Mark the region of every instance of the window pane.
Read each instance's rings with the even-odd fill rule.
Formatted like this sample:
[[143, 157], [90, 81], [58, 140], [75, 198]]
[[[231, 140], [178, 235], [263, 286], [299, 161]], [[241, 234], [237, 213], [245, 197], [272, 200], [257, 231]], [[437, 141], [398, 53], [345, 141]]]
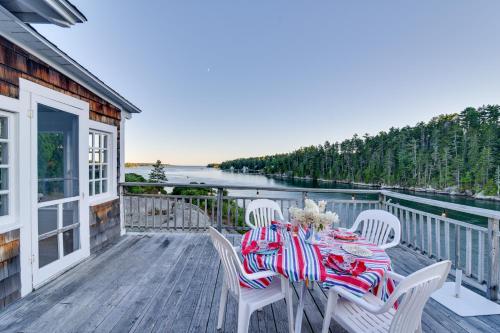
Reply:
[[0, 144], [0, 164], [8, 164], [8, 144], [5, 142], [1, 143]]
[[97, 163], [101, 163], [100, 155], [100, 151], [98, 150], [94, 150], [94, 162]]
[[96, 133], [94, 136], [94, 147], [99, 148], [101, 144], [100, 135]]
[[4, 194], [0, 195], [0, 216], [4, 216], [9, 214], [8, 200], [8, 196], [7, 194]]
[[94, 194], [96, 194], [96, 195], [101, 193], [100, 186], [101, 182], [100, 181], [96, 181], [95, 184], [94, 188], [95, 190]]
[[91, 149], [89, 149], [89, 155], [88, 160], [89, 158], [89, 163], [92, 163], [93, 161], [93, 150]]
[[108, 191], [107, 186], [107, 182], [108, 184], [107, 180], [103, 180], [102, 183], [102, 193], [106, 193]]
[[107, 178], [108, 176], [108, 167], [107, 165], [103, 165], [101, 166], [102, 172], [102, 178]]
[[92, 196], [94, 194], [93, 191], [94, 186], [92, 181], [90, 182], [89, 183], [89, 196]]
[[4, 117], [0, 117], [0, 138], [4, 139], [8, 139], [8, 118]]
[[52, 206], [42, 207], [38, 209], [38, 235], [40, 235], [56, 230], [58, 225], [58, 205], [50, 205]]
[[8, 171], [10, 171], [6, 168], [0, 168], [0, 190], [7, 190], [9, 189], [8, 180]]
[[91, 133], [89, 133], [89, 146], [90, 148], [93, 147], [93, 134]]
[[79, 221], [79, 205], [78, 201], [74, 201], [72, 202], [68, 202], [63, 204], [63, 227], [78, 223]]
[[103, 135], [103, 148], [108, 148], [108, 139], [109, 135]]
[[58, 237], [59, 236], [55, 235], [39, 241], [39, 266], [40, 268], [58, 259], [59, 255], [58, 250]]
[[70, 254], [71, 253], [79, 249], [80, 248], [79, 233], [79, 227], [76, 227], [78, 228], [68, 230], [63, 233], [63, 251], [64, 255]]
[[39, 190], [38, 198], [40, 202], [70, 197], [78, 196], [79, 192], [79, 184], [78, 179], [79, 175], [78, 126], [78, 118], [76, 115], [38, 104], [38, 168]]
[[93, 180], [93, 166], [91, 165], [89, 165], [89, 180]]
[[98, 179], [102, 178], [100, 176], [101, 166], [99, 165], [95, 165], [94, 168], [94, 179]]
[[103, 156], [102, 159], [103, 163], [107, 163], [108, 161], [108, 150], [104, 150], [103, 152]]

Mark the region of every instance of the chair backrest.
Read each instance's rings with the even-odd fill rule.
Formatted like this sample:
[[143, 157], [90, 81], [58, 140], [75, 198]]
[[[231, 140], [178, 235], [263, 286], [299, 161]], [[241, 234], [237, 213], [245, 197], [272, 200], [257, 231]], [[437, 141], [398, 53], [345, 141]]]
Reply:
[[[258, 199], [250, 202], [246, 210], [245, 216], [245, 220], [246, 224], [252, 228], [263, 227], [271, 225], [272, 220], [276, 219], [276, 214], [278, 219], [284, 220], [284, 218], [280, 207], [277, 202], [267, 199]], [[251, 217], [253, 218], [253, 222], [251, 221]]]
[[451, 267], [451, 261], [447, 260], [433, 264], [409, 275], [400, 282], [385, 304], [387, 311], [391, 308], [396, 300], [400, 299], [398, 308], [393, 318], [389, 331], [390, 333], [403, 332], [415, 332], [421, 324], [421, 318], [424, 306], [433, 292], [438, 289], [441, 288], [447, 277]]
[[399, 219], [389, 212], [382, 210], [365, 210], [360, 213], [355, 221], [351, 230], [356, 231], [362, 223], [361, 236], [368, 240], [368, 241], [384, 248], [392, 231], [394, 235], [392, 243], [399, 244], [401, 235], [401, 225]]
[[224, 271], [224, 279], [230, 292], [231, 292], [236, 296], [238, 296], [240, 291], [239, 277], [242, 272], [242, 266], [237, 254], [232, 245], [222, 234], [213, 227], [209, 227], [209, 233], [213, 244], [218, 253], [222, 263]]

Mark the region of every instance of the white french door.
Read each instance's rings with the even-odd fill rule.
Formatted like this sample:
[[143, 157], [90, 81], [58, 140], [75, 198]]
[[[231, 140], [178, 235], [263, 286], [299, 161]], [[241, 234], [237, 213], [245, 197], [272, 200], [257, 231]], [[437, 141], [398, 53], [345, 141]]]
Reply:
[[32, 246], [33, 288], [37, 287], [71, 267], [89, 255], [89, 243], [88, 204], [86, 192], [88, 188], [88, 161], [87, 156], [88, 114], [76, 107], [47, 98], [33, 94], [31, 104], [32, 115], [31, 122], [31, 151], [32, 161], [31, 165], [32, 185]]

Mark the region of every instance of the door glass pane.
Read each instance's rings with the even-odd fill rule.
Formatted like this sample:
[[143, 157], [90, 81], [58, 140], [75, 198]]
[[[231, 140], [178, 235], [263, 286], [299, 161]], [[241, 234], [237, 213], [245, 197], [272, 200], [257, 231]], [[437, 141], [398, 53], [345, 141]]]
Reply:
[[38, 209], [38, 235], [41, 235], [57, 229], [58, 225], [58, 205], [51, 205], [53, 206], [42, 207]]
[[8, 169], [6, 168], [0, 168], [0, 190], [8, 190]]
[[79, 186], [78, 121], [78, 117], [73, 114], [65, 112], [39, 104], [38, 107], [38, 182], [39, 180], [38, 198], [39, 202], [43, 202], [62, 198], [78, 196], [79, 192]]
[[94, 186], [95, 191], [94, 194], [99, 194], [101, 193], [100, 186], [101, 182], [99, 181], [95, 181], [95, 188]]
[[8, 164], [8, 144], [5, 142], [1, 143], [0, 144], [0, 164]]
[[63, 233], [63, 250], [64, 255], [70, 254], [71, 253], [79, 249], [80, 248], [79, 231], [79, 227], [76, 228], [68, 230]]
[[57, 260], [59, 258], [58, 247], [58, 237], [59, 236], [56, 235], [40, 240], [39, 241], [39, 266], [40, 268], [52, 262]]
[[3, 139], [8, 139], [8, 119], [5, 117], [0, 117], [0, 138]]
[[63, 227], [65, 227], [79, 222], [79, 203], [78, 201], [74, 201], [72, 202], [68, 202], [63, 204]]
[[8, 199], [8, 194], [3, 194], [1, 195], [0, 196], [0, 216], [4, 216], [9, 214]]

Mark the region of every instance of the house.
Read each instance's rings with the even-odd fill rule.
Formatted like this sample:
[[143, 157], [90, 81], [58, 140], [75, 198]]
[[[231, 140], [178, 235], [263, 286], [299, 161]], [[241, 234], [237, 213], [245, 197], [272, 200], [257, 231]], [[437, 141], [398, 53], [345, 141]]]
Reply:
[[30, 23], [44, 23], [67, 27], [86, 22], [86, 17], [67, 0], [0, 0], [0, 309], [29, 293], [80, 262], [125, 232], [121, 220], [118, 182], [124, 178], [124, 134], [126, 123], [132, 114], [141, 112], [138, 108], [37, 32]]

